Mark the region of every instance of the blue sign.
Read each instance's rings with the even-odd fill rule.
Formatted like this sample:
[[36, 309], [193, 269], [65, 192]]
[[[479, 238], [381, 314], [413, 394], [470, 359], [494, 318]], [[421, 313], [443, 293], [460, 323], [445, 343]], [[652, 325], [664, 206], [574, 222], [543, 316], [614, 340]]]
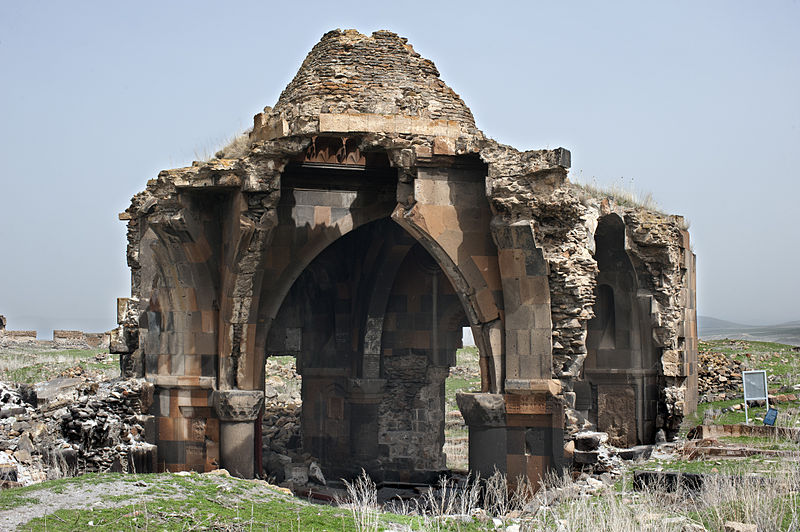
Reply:
[[778, 413], [777, 409], [770, 407], [767, 412], [764, 418], [764, 425], [774, 426]]

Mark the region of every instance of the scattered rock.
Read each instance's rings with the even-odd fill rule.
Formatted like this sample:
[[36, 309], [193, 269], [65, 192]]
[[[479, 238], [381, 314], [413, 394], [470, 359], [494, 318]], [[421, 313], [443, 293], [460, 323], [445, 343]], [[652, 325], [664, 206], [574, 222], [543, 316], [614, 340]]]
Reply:
[[313, 462], [309, 465], [308, 474], [309, 478], [323, 485], [326, 485], [326, 481], [319, 465], [317, 462]]
[[748, 524], [732, 521], [728, 521], [724, 523], [724, 532], [758, 532], [758, 527], [754, 524]]

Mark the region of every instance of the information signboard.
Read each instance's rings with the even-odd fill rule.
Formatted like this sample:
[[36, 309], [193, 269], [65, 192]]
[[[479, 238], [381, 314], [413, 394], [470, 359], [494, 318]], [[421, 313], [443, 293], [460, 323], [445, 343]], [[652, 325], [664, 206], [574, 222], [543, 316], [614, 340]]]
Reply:
[[766, 401], [767, 407], [769, 408], [768, 398], [767, 377], [765, 370], [751, 370], [742, 372], [744, 396], [746, 423], [749, 424], [748, 405], [748, 401], [762, 400]]

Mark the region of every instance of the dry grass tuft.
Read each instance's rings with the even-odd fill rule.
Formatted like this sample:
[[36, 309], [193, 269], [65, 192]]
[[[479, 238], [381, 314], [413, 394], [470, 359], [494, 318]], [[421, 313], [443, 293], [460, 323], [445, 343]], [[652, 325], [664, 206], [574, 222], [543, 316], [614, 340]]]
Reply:
[[663, 210], [659, 206], [650, 192], [643, 192], [635, 190], [632, 178], [629, 186], [626, 187], [623, 181], [614, 184], [609, 187], [600, 187], [595, 180], [592, 184], [576, 182], [571, 183], [581, 192], [581, 200], [584, 202], [590, 198], [598, 199], [602, 200], [608, 198], [621, 206], [639, 208], [663, 214]]
[[338, 501], [340, 505], [349, 508], [359, 532], [369, 532], [378, 530], [380, 511], [377, 502], [377, 489], [375, 484], [366, 472], [362, 468], [362, 474], [351, 482], [344, 480], [347, 493], [347, 498], [343, 501]]

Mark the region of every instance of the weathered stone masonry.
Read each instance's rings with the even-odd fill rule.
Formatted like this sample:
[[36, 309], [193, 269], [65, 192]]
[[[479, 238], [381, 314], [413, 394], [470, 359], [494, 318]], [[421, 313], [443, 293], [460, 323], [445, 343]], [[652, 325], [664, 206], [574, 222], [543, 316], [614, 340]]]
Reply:
[[337, 30], [322, 36], [276, 104], [256, 116], [248, 140], [190, 167], [161, 172], [120, 217], [128, 221], [128, 260], [132, 273], [131, 298], [120, 300], [113, 344], [126, 374], [143, 376], [156, 386], [151, 414], [157, 418], [159, 466], [170, 470], [227, 468], [244, 477], [260, 473], [260, 435], [266, 356], [292, 353], [302, 376], [302, 447], [319, 459], [328, 476], [350, 475], [365, 467], [375, 478], [412, 481], [431, 480], [444, 469], [444, 381], [455, 358], [463, 325], [472, 328], [481, 356], [482, 390], [457, 397], [470, 431], [470, 469], [487, 473], [498, 470], [535, 479], [546, 469], [564, 464], [564, 441], [583, 428], [606, 430], [618, 446], [651, 441], [659, 428], [671, 433], [696, 403], [696, 345], [694, 259], [681, 219], [589, 196], [568, 182], [569, 152], [563, 149], [520, 152], [483, 136], [463, 100], [441, 81], [433, 63], [419, 56], [405, 40], [385, 30], [369, 35]]

